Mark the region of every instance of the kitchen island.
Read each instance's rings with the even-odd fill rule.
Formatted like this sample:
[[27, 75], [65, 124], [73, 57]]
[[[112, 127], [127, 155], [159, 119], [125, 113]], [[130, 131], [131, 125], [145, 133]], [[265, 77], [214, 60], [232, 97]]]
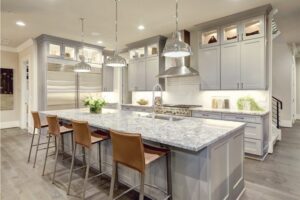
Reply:
[[[145, 143], [153, 145], [162, 146], [170, 148], [172, 153], [171, 156], [173, 199], [178, 200], [199, 200], [236, 199], [240, 196], [244, 189], [243, 161], [244, 153], [244, 144], [243, 146], [245, 124], [239, 122], [179, 117], [172, 121], [165, 118], [157, 118], [145, 113], [106, 109], [100, 114], [90, 114], [87, 109], [75, 110], [43, 111], [42, 114], [55, 114], [61, 119], [69, 121], [74, 119], [88, 121], [93, 128], [105, 130], [113, 129], [133, 133], [140, 133]], [[166, 178], [165, 159], [160, 159], [146, 171], [146, 183], [154, 184], [162, 188], [166, 188]], [[119, 181], [128, 185], [137, 185], [139, 179], [137, 173], [125, 167], [119, 167]], [[102, 161], [102, 169], [108, 171], [109, 176], [111, 172], [111, 144], [109, 140], [102, 147], [101, 151]], [[156, 199], [162, 199], [162, 194], [155, 190], [145, 187], [145, 194]], [[71, 138], [64, 137], [64, 141], [65, 149], [71, 148], [70, 142]], [[93, 148], [93, 159], [97, 164], [98, 154], [98, 147]]]

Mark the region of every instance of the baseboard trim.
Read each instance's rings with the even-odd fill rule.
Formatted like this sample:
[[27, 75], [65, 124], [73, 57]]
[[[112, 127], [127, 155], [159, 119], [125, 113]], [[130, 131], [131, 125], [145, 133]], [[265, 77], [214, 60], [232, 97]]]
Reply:
[[0, 129], [12, 128], [16, 127], [20, 127], [20, 122], [18, 121], [13, 121], [9, 122], [0, 122]]
[[291, 120], [280, 120], [280, 126], [283, 127], [290, 127], [288, 128], [292, 127], [292, 123], [293, 124]]
[[296, 114], [296, 119], [300, 120], [300, 114]]

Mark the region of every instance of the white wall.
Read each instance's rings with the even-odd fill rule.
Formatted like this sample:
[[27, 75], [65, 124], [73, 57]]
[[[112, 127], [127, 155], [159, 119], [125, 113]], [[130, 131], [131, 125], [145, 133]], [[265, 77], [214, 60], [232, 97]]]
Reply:
[[272, 95], [279, 99], [283, 102], [283, 109], [281, 112], [281, 126], [292, 126], [292, 73], [293, 55], [291, 50], [284, 39], [282, 35], [273, 40], [273, 77], [272, 83], [273, 81], [273, 87]]
[[296, 99], [296, 103], [297, 101], [296, 107], [297, 119], [300, 119], [300, 57], [296, 59], [296, 96], [297, 94]]
[[19, 72], [18, 53], [14, 52], [1, 51], [1, 67], [6, 68], [11, 68], [15, 70], [13, 70], [14, 76], [14, 83], [13, 81], [14, 87], [14, 109], [12, 110], [8, 110], [0, 111], [0, 117], [1, 115], [0, 121], [1, 125], [0, 123], [1, 128], [4, 128], [15, 127], [19, 126], [20, 116], [20, 89]]

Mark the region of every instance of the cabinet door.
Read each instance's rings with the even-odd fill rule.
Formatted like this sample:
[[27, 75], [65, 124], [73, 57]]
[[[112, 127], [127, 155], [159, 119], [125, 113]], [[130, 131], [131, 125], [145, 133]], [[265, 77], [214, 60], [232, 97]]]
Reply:
[[110, 67], [103, 66], [102, 71], [102, 91], [106, 92], [107, 91], [113, 91], [114, 74], [114, 68]]
[[258, 38], [260, 39], [256, 39], [245, 41], [244, 40], [241, 44], [241, 85], [242, 89], [266, 89], [266, 77], [265, 54], [265, 42], [264, 38]]
[[215, 47], [199, 49], [199, 64], [200, 84], [200, 90], [215, 90], [220, 89], [220, 46]]
[[245, 40], [253, 39], [257, 38], [262, 37], [265, 35], [265, 18], [264, 16], [261, 16], [253, 18], [243, 21], [242, 24], [241, 29], [242, 35], [242, 39]]
[[135, 61], [130, 61], [128, 68], [128, 90], [131, 91], [135, 91], [136, 89], [136, 74], [137, 64], [139, 64]]
[[159, 62], [158, 57], [150, 57], [152, 58], [147, 58], [146, 63], [146, 90], [148, 91], [152, 91], [154, 85], [158, 83], [159, 83], [159, 78], [155, 77], [159, 74]]
[[222, 45], [221, 48], [221, 89], [228, 90], [237, 89], [241, 88], [239, 87], [240, 79], [240, 43], [231, 43], [233, 44]]
[[239, 25], [237, 24], [232, 24], [224, 26], [221, 29], [221, 43], [224, 44], [232, 43], [240, 41], [239, 40]]
[[138, 61], [136, 67], [136, 72], [135, 81], [136, 85], [135, 86], [137, 91], [145, 91], [146, 89], [146, 80], [145, 82], [146, 74], [146, 64], [145, 59], [141, 59], [139, 60]]

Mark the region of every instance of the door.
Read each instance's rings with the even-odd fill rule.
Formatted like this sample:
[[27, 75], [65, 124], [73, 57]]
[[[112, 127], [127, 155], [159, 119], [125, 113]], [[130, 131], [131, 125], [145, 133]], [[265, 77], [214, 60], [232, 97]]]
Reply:
[[199, 50], [199, 64], [200, 84], [200, 90], [216, 90], [220, 89], [220, 46], [214, 46], [216, 47], [204, 48]]
[[221, 47], [221, 89], [224, 90], [233, 90], [240, 89], [240, 43], [231, 43], [233, 44], [229, 44], [223, 45]]
[[154, 85], [158, 83], [159, 83], [159, 78], [155, 77], [159, 74], [159, 60], [157, 56], [153, 57], [151, 57], [146, 59], [146, 90], [148, 91], [152, 91]]
[[255, 39], [241, 42], [241, 89], [266, 89], [266, 76], [265, 53], [265, 42], [264, 38], [258, 38], [260, 39]]
[[114, 68], [105, 66], [104, 66], [102, 68], [102, 91], [105, 92], [113, 91], [114, 87], [113, 89], [114, 77]]
[[239, 25], [237, 24], [232, 24], [224, 26], [221, 29], [221, 44], [224, 44], [238, 42], [240, 38], [239, 37]]

